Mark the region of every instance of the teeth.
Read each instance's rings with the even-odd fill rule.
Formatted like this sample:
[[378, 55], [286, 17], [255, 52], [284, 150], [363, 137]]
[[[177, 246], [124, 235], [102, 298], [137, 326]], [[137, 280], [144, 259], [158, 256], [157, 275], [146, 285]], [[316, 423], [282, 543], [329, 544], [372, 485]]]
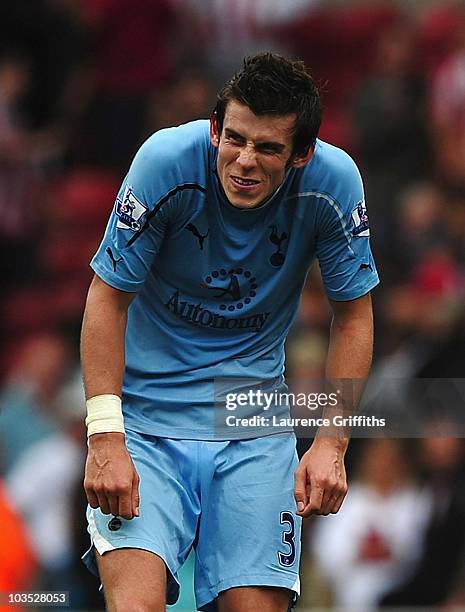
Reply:
[[253, 180], [243, 179], [238, 177], [234, 177], [234, 180], [239, 183], [243, 185], [253, 185], [257, 184], [258, 181]]

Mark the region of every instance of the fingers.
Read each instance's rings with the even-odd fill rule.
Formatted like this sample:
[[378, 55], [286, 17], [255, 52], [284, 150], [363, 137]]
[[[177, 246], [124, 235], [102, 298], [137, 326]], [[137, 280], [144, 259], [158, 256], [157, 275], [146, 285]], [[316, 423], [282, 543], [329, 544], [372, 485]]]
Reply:
[[343, 483], [338, 483], [335, 485], [327, 485], [324, 489], [324, 493], [321, 501], [321, 505], [315, 509], [313, 513], [326, 516], [330, 514], [336, 514], [342, 505], [347, 492], [347, 486]]
[[313, 485], [309, 484], [307, 488], [308, 488], [308, 502], [306, 506], [301, 513], [299, 513], [302, 517], [306, 518], [312, 514], [321, 514], [321, 509], [323, 501], [324, 493], [325, 492], [324, 488], [317, 484]]
[[340, 509], [345, 498], [347, 493], [347, 489], [344, 493], [337, 497], [333, 503], [333, 506], [331, 511], [329, 511], [333, 514], [336, 514]]
[[94, 509], [100, 508], [103, 514], [110, 514], [110, 504], [104, 491], [104, 490], [94, 486], [86, 479], [84, 482], [84, 487], [89, 505]]
[[305, 518], [313, 514], [319, 514], [322, 504], [325, 490], [324, 487], [319, 486], [316, 480], [312, 485], [310, 477], [305, 467], [301, 462], [295, 472], [294, 479], [295, 480], [294, 493], [297, 509], [297, 515]]
[[139, 476], [124, 444], [116, 447], [110, 458], [108, 457], [106, 446], [102, 449], [97, 446], [89, 449], [88, 457], [86, 463], [86, 473], [84, 481], [84, 486], [89, 504], [93, 508], [99, 508], [103, 514], [117, 516], [129, 520], [139, 515]]
[[119, 496], [115, 495], [110, 495], [112, 496], [107, 497], [110, 509], [110, 513], [114, 516], [118, 516], [119, 514]]
[[325, 491], [322, 502], [319, 514], [325, 515], [337, 513], [342, 504], [346, 494], [343, 485], [336, 484], [336, 486], [327, 488]]
[[140, 507], [139, 484], [139, 478], [138, 474], [134, 470], [134, 476], [132, 484], [131, 498], [132, 502], [132, 508], [133, 516], [138, 517], [140, 516], [140, 511], [139, 507]]
[[124, 495], [119, 496], [119, 513], [118, 515], [129, 520], [140, 515], [139, 507], [140, 503], [139, 490], [139, 477], [134, 468], [130, 489], [125, 490]]
[[98, 491], [96, 494], [98, 501], [98, 505], [103, 514], [110, 514], [111, 512], [110, 505], [109, 501], [103, 491], [102, 492]]
[[99, 502], [97, 497], [94, 492], [86, 489], [86, 493], [88, 502], [90, 506], [94, 509], [95, 509], [99, 507]]
[[316, 484], [311, 484], [311, 493], [309, 506], [310, 508], [310, 513], [315, 514], [321, 514], [322, 512], [325, 496], [326, 490], [324, 484], [314, 483]]
[[118, 516], [130, 520], [139, 515], [139, 510], [140, 500], [138, 490], [139, 478], [135, 470], [132, 481], [124, 482], [109, 486], [98, 485], [93, 488], [86, 489], [87, 497], [89, 504], [92, 508], [99, 508], [103, 514]]
[[296, 471], [295, 480], [295, 496], [297, 507], [297, 514], [305, 518], [311, 515], [323, 515], [336, 514], [339, 510], [345, 498], [347, 491], [347, 486], [345, 482], [331, 482], [323, 480], [321, 482], [315, 479], [313, 483], [302, 486], [301, 474]]
[[132, 507], [131, 498], [129, 495], [123, 495], [118, 498], [119, 502], [117, 516], [130, 520], [134, 516]]
[[315, 441], [310, 448], [302, 457], [295, 473], [295, 496], [297, 507], [297, 514], [306, 518], [312, 514], [325, 515], [338, 512], [347, 493], [347, 481], [344, 463], [344, 454], [339, 447], [327, 442], [323, 439]]
[[320, 509], [322, 515], [327, 515], [331, 512], [332, 505], [335, 499], [335, 495], [332, 488], [326, 488], [324, 492]]
[[294, 495], [296, 503], [297, 509], [297, 514], [302, 515], [308, 505], [307, 480], [307, 473], [305, 468], [301, 465], [295, 470], [294, 479]]

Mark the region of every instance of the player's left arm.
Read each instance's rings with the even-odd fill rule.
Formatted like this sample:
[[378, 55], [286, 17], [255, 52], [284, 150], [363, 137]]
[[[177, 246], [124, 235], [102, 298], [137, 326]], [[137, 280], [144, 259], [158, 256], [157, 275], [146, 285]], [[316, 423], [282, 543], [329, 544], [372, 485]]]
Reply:
[[[330, 301], [333, 313], [326, 369], [326, 378], [332, 388], [338, 388], [342, 391], [341, 398], [342, 410], [346, 415], [356, 407], [371, 366], [373, 347], [373, 317], [370, 293], [350, 301]], [[344, 462], [344, 458], [349, 442], [348, 428], [331, 428], [324, 430], [319, 430], [310, 448], [303, 456], [295, 473], [295, 497], [299, 515], [307, 517], [314, 513], [326, 515], [338, 512], [347, 493], [347, 480]], [[334, 415], [341, 409], [335, 408]]]

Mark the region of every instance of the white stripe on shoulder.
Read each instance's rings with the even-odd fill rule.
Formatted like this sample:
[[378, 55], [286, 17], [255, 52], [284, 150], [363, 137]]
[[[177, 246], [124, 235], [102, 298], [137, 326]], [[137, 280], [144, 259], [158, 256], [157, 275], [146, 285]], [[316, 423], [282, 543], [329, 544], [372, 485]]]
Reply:
[[95, 520], [94, 513], [93, 509], [90, 514], [89, 521], [89, 525], [91, 538], [94, 545], [100, 555], [102, 555], [106, 552], [114, 549], [115, 547], [109, 542], [98, 532]]

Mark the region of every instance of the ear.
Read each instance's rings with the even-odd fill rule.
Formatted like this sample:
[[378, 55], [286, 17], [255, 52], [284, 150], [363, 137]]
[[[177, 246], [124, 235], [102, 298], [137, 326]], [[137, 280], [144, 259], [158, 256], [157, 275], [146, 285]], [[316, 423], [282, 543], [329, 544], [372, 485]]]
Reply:
[[218, 127], [217, 117], [216, 113], [213, 113], [210, 118], [210, 140], [212, 144], [214, 147], [218, 147], [220, 142], [220, 135]]
[[300, 156], [296, 156], [293, 160], [291, 164], [291, 167], [296, 168], [301, 168], [305, 166], [311, 159], [313, 157], [314, 151], [314, 146], [310, 146], [306, 154]]

